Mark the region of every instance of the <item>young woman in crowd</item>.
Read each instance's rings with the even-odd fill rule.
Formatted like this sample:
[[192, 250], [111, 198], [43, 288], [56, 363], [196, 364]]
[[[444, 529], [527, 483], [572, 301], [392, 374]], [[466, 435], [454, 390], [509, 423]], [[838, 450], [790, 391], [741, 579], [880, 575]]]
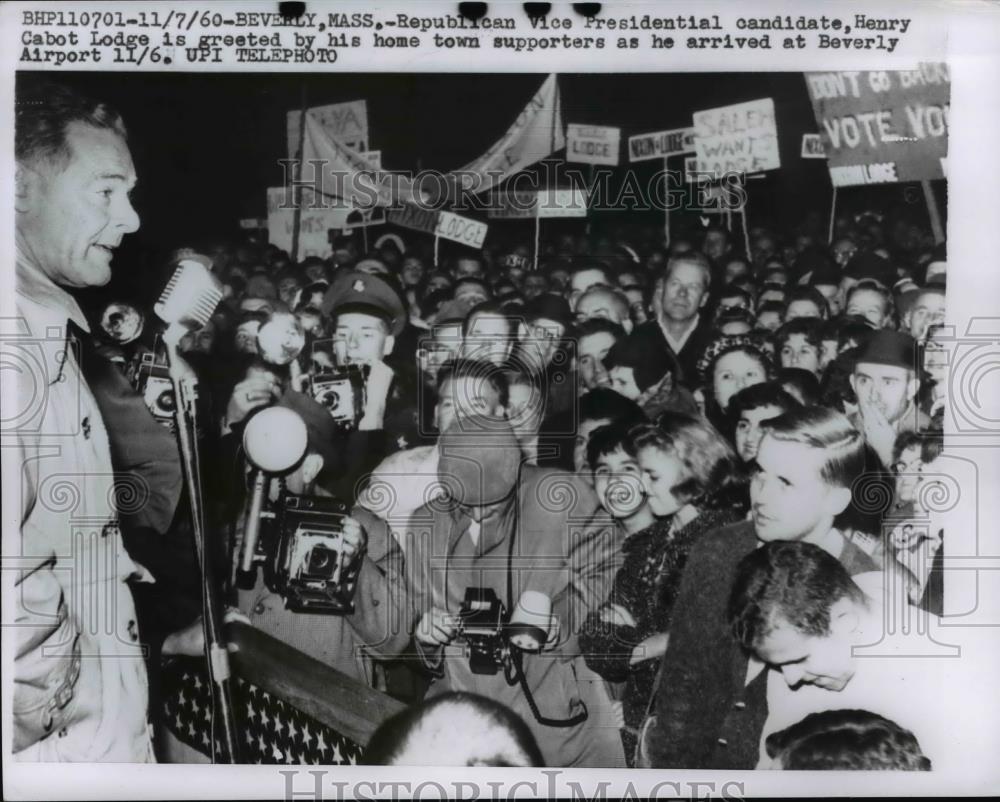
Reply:
[[[667, 646], [665, 633], [677, 587], [690, 547], [703, 532], [737, 521], [744, 515], [741, 469], [734, 451], [715, 429], [701, 419], [667, 412], [658, 423], [633, 427], [625, 437], [593, 438], [589, 452], [596, 479], [606, 488], [612, 484], [602, 477], [611, 461], [619, 461], [621, 496], [628, 496], [628, 457], [634, 464], [630, 474], [640, 473], [652, 524], [629, 534], [623, 545], [624, 561], [604, 606], [589, 615], [578, 638], [587, 664], [607, 680], [625, 682], [622, 737], [627, 759], [632, 763], [637, 731], [649, 707], [661, 657]], [[605, 502], [612, 514], [623, 504], [605, 490]], [[631, 516], [643, 514], [641, 505]]]
[[734, 394], [747, 387], [767, 381], [772, 377], [771, 361], [760, 347], [748, 336], [723, 336], [717, 338], [709, 344], [698, 363], [698, 370], [702, 380], [702, 391], [705, 403], [705, 417], [721, 431], [725, 431], [725, 417], [730, 400]]

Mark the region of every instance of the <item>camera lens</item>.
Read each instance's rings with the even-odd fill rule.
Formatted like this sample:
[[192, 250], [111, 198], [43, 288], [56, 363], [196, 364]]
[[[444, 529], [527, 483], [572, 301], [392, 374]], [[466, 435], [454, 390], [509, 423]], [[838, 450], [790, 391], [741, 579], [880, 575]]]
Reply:
[[175, 409], [175, 400], [173, 390], [165, 390], [157, 397], [156, 404], [161, 411], [172, 413]]
[[327, 548], [317, 546], [310, 551], [307, 561], [307, 569], [310, 574], [315, 574], [326, 571], [331, 567], [335, 554]]
[[331, 409], [335, 408], [339, 405], [340, 399], [339, 393], [333, 390], [328, 390], [322, 395], [320, 403], [324, 406]]

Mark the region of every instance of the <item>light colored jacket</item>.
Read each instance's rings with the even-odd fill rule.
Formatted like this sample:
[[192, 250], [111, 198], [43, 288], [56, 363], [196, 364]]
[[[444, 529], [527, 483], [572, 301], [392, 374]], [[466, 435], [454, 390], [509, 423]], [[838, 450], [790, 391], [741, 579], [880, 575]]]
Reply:
[[17, 270], [16, 319], [5, 321], [0, 343], [5, 363], [22, 366], [15, 393], [5, 393], [2, 436], [4, 490], [17, 521], [4, 532], [4, 563], [19, 570], [7, 572], [14, 584], [16, 637], [13, 748], [15, 759], [32, 761], [141, 762], [153, 760], [147, 719], [148, 689], [132, 594], [126, 580], [139, 572], [125, 551], [119, 531], [113, 473], [106, 429], [95, 400], [78, 369], [67, 327], [69, 319], [86, 331], [87, 324], [74, 299], [35, 269], [18, 261]]

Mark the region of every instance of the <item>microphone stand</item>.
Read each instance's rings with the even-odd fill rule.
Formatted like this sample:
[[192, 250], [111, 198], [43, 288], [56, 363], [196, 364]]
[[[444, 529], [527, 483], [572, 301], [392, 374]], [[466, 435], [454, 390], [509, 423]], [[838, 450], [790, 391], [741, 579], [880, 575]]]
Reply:
[[175, 397], [175, 421], [191, 512], [192, 528], [202, 576], [204, 639], [208, 672], [213, 689], [212, 744], [212, 761], [216, 761], [215, 746], [218, 741], [216, 710], [220, 712], [226, 759], [231, 763], [239, 762], [238, 741], [236, 736], [231, 689], [229, 657], [223, 633], [218, 596], [212, 580], [210, 550], [207, 546], [200, 466], [197, 447], [197, 381], [185, 368], [177, 346], [186, 329], [178, 324], [171, 324], [164, 333], [163, 340], [167, 348], [169, 373]]

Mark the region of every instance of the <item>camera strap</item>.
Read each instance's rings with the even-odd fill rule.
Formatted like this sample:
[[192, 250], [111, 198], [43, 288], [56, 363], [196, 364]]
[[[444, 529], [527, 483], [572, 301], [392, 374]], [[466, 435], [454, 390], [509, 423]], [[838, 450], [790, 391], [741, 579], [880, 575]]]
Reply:
[[[590, 714], [584, 701], [580, 700], [582, 710], [574, 716], [566, 719], [553, 719], [543, 716], [540, 711], [526, 680], [522, 665], [522, 654], [520, 650], [512, 649], [509, 652], [509, 657], [516, 680], [519, 684], [534, 717], [537, 722], [545, 726], [560, 728], [567, 728], [576, 726], [585, 722]], [[506, 678], [509, 684], [513, 684], [510, 678]]]

